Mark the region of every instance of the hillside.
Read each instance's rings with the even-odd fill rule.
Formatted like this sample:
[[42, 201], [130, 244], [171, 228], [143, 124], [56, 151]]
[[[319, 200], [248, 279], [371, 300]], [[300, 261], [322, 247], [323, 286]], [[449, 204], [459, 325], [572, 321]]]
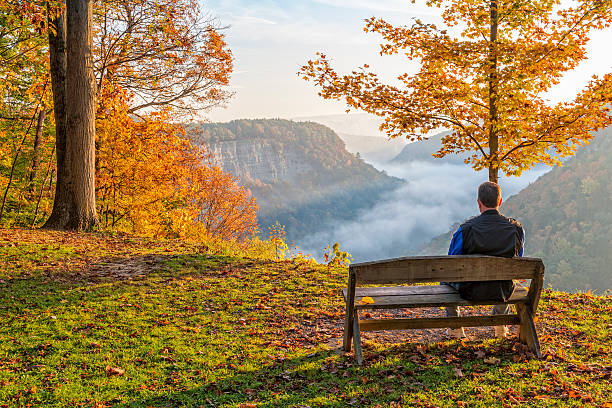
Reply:
[[358, 154], [367, 162], [376, 164], [386, 162], [392, 159], [398, 155], [406, 145], [406, 141], [401, 139], [388, 139], [383, 137], [373, 136], [368, 136], [338, 133], [338, 134], [345, 143], [346, 150], [354, 154]]
[[[612, 288], [612, 182], [612, 127], [598, 133], [591, 144], [580, 149], [575, 157], [568, 159], [563, 166], [554, 168], [517, 194], [509, 198], [502, 206], [503, 213], [520, 221], [526, 230], [526, 255], [543, 258], [546, 268], [546, 283], [556, 289], [568, 291], [581, 290], [590, 290], [601, 293]], [[447, 252], [451, 232], [435, 239], [422, 253], [438, 254]]]
[[467, 330], [472, 340], [449, 340], [441, 330], [364, 333], [365, 366], [355, 366], [353, 356], [338, 351], [344, 316], [340, 290], [346, 283], [346, 270], [296, 261], [275, 261], [223, 256], [202, 245], [178, 241], [157, 241], [124, 235], [67, 233], [24, 230], [0, 230], [0, 407], [245, 407], [397, 407], [404, 406], [437, 407], [564, 406], [575, 407], [612, 407], [612, 345], [609, 340], [612, 323], [612, 298], [544, 291], [536, 323], [545, 359], [534, 360], [513, 337], [507, 340], [491, 339], [491, 328]]
[[[448, 132], [442, 132], [431, 136], [425, 140], [417, 141], [407, 144], [398, 155], [391, 160], [391, 163], [396, 164], [402, 164], [417, 161], [427, 161], [440, 160], [433, 157], [432, 154], [438, 151], [441, 146], [441, 141], [444, 136], [448, 135]], [[445, 163], [464, 163], [464, 158], [468, 155], [456, 155], [452, 154], [447, 156], [443, 159]]]
[[188, 127], [189, 137], [193, 142], [206, 146], [213, 155], [213, 160], [226, 171], [240, 178], [240, 183], [249, 188], [257, 199], [259, 207], [258, 219], [263, 233], [267, 232], [267, 227], [277, 222], [286, 226], [288, 240], [294, 240], [316, 231], [332, 220], [348, 220], [354, 218], [359, 211], [373, 206], [383, 194], [403, 184], [401, 180], [388, 176], [347, 151], [344, 142], [330, 129], [314, 122], [296, 122], [277, 119], [273, 120], [240, 120], [218, 124], [194, 124]]

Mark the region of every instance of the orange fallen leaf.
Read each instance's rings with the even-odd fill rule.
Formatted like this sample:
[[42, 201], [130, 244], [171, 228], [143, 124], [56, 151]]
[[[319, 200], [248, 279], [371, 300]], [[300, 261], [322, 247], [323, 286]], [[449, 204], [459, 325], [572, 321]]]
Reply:
[[366, 296], [361, 299], [362, 304], [363, 303], [369, 304], [373, 304], [374, 302], [373, 298], [369, 297], [370, 296]]
[[106, 374], [110, 376], [115, 375], [121, 376], [125, 374], [125, 370], [121, 368], [117, 367], [112, 367], [109, 365], [107, 365], [105, 369]]

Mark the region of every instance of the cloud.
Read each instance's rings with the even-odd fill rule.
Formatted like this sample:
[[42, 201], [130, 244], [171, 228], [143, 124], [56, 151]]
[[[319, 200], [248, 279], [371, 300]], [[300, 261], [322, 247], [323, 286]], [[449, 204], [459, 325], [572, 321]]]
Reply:
[[421, 4], [414, 4], [407, 0], [388, 0], [384, 1], [370, 0], [312, 0], [316, 3], [334, 7], [346, 9], [365, 10], [375, 12], [396, 13], [400, 13], [412, 15], [427, 16], [434, 16], [438, 17], [440, 14], [435, 12], [436, 8], [431, 8]]
[[239, 22], [243, 22], [257, 24], [273, 25], [277, 24], [277, 22], [264, 18], [253, 16], [248, 15], [244, 15], [242, 16], [238, 16], [235, 20]]

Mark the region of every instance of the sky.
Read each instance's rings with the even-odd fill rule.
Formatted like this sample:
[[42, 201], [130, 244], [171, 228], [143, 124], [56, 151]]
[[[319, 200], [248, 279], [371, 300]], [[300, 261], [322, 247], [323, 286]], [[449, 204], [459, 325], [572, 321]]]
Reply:
[[[364, 19], [374, 16], [383, 18], [394, 25], [409, 25], [414, 17], [426, 22], [441, 23], [436, 10], [425, 6], [422, 0], [412, 4], [410, 0], [203, 0], [203, 8], [228, 28], [223, 31], [235, 58], [234, 73], [230, 84], [235, 95], [224, 108], [216, 108], [205, 115], [208, 120], [218, 122], [244, 118], [295, 118], [319, 115], [342, 114], [347, 107], [341, 102], [324, 100], [317, 96], [317, 90], [313, 84], [298, 77], [297, 72], [309, 59], [314, 59], [317, 51], [325, 53], [339, 72], [348, 72], [365, 63], [387, 80], [391, 80], [398, 75], [416, 69], [403, 56], [378, 56], [379, 38], [376, 34], [363, 32]], [[551, 100], [569, 99], [582, 88], [593, 74], [602, 74], [612, 71], [612, 55], [609, 51], [609, 41], [612, 36], [612, 28], [593, 34], [589, 49], [589, 59], [572, 72], [567, 74], [562, 83], [551, 92]]]

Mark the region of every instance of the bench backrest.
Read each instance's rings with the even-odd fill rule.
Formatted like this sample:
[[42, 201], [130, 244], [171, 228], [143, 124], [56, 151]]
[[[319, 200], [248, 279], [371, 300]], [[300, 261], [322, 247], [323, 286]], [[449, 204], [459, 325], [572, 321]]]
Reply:
[[354, 276], [356, 284], [389, 284], [438, 282], [442, 281], [448, 282], [523, 279], [530, 279], [539, 280], [544, 275], [544, 264], [540, 258], [508, 258], [474, 255], [463, 255], [461, 256], [439, 256], [407, 257], [353, 264], [349, 268], [349, 276]]
[[528, 295], [532, 312], [536, 312], [542, 288], [545, 268], [541, 258], [506, 258], [476, 255], [462, 255], [460, 256], [439, 256], [407, 257], [353, 264], [349, 268], [348, 294], [347, 301], [350, 305], [355, 300], [355, 287], [365, 284], [409, 284], [418, 283], [476, 281], [522, 279], [531, 279]]

